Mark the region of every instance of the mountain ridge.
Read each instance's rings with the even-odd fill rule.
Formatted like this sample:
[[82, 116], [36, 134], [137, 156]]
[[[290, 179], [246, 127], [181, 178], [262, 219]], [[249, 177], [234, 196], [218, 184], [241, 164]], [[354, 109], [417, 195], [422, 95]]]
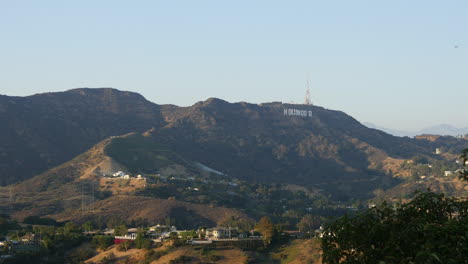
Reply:
[[[30, 160], [47, 160], [45, 169], [31, 176], [22, 175], [20, 183], [0, 188], [0, 210], [5, 211], [12, 210], [8, 205], [12, 200], [13, 216], [18, 220], [30, 215], [48, 216], [60, 220], [72, 220], [80, 222], [97, 215], [106, 218], [113, 214], [120, 214], [131, 218], [142, 217], [161, 222], [163, 217], [177, 216], [186, 225], [192, 220], [199, 224], [218, 224], [223, 221], [217, 214], [242, 218], [250, 217], [242, 210], [248, 202], [249, 213], [261, 212], [271, 214], [285, 209], [275, 205], [263, 206], [262, 201], [272, 201], [268, 191], [299, 201], [307, 200], [309, 204], [298, 204], [300, 215], [309, 206], [320, 213], [326, 214], [315, 201], [323, 204], [354, 200], [364, 201], [373, 197], [375, 190], [390, 190], [389, 195], [400, 194], [402, 190], [411, 190], [419, 186], [438, 186], [446, 191], [462, 186], [449, 180], [425, 182], [421, 184], [398, 185], [409, 178], [419, 178], [418, 173], [427, 173], [427, 164], [434, 163], [443, 174], [445, 166], [455, 169], [454, 162], [461, 148], [468, 147], [468, 140], [458, 138], [437, 136], [410, 138], [396, 137], [381, 131], [368, 128], [346, 113], [312, 105], [297, 105], [278, 102], [252, 104], [244, 102], [232, 103], [216, 98], [210, 98], [188, 107], [153, 104], [140, 95], [111, 89], [77, 89], [58, 94], [52, 93], [34, 97], [29, 105], [16, 98], [7, 103], [0, 100], [0, 119], [8, 121], [5, 129], [0, 132], [0, 154], [9, 155], [10, 160], [24, 157], [32, 149]], [[149, 179], [148, 184], [138, 179], [114, 179], [107, 176], [119, 170], [135, 175], [142, 174]], [[0, 160], [3, 178], [7, 169], [13, 171], [24, 163], [13, 164]], [[6, 144], [22, 140], [18, 148], [5, 148]], [[200, 168], [199, 164], [222, 173], [216, 175]], [[302, 191], [287, 191], [288, 186], [302, 186]], [[139, 208], [138, 201], [143, 201], [151, 210]], [[115, 207], [126, 199], [130, 202]], [[435, 154], [436, 147], [444, 153]]]
[[142, 132], [154, 127], [161, 127], [166, 123], [160, 113], [159, 106], [148, 101], [142, 96], [136, 93], [124, 92], [109, 88], [97, 89], [84, 88], [55, 93], [46, 93], [23, 97], [6, 97], [0, 98], [0, 122], [4, 125], [0, 133], [0, 185], [21, 181], [62, 163], [81, 153], [100, 141], [110, 136], [125, 134], [131, 132]]
[[[252, 104], [244, 102], [232, 103], [216, 98], [210, 98], [188, 107], [180, 107], [172, 105], [158, 105], [148, 101], [141, 95], [109, 88], [96, 89], [80, 88], [63, 92], [40, 94], [27, 97], [4, 97], [0, 101], [0, 120], [6, 125], [0, 133], [0, 156], [6, 157], [0, 161], [0, 179], [3, 184], [21, 181], [71, 159], [105, 138], [130, 133], [145, 133], [152, 142], [165, 145], [175, 153], [182, 153], [186, 158], [197, 159], [200, 163], [224, 172], [219, 166], [230, 168], [228, 173], [239, 174], [259, 180], [268, 180], [271, 174], [293, 174], [287, 178], [308, 181], [311, 175], [316, 178], [325, 171], [334, 177], [350, 176], [355, 173], [371, 178], [377, 175], [383, 176], [385, 172], [378, 169], [377, 163], [382, 161], [384, 156], [402, 159], [407, 159], [419, 154], [432, 158], [437, 158], [433, 152], [438, 142], [395, 137], [381, 131], [368, 128], [346, 113], [317, 106], [286, 104], [279, 102]], [[296, 110], [305, 112], [305, 116], [293, 115]], [[238, 164], [243, 164], [245, 168], [256, 168], [246, 171]], [[229, 157], [219, 161], [223, 154]]]

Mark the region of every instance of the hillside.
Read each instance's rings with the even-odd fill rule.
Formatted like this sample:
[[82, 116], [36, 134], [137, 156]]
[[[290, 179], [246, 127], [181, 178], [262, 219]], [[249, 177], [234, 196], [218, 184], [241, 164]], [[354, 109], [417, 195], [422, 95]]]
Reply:
[[[148, 101], [138, 94], [109, 88], [95, 89], [80, 88], [58, 93], [48, 93], [22, 97], [0, 96], [0, 120], [3, 128], [0, 133], [0, 185], [22, 181], [69, 160], [106, 138], [133, 132], [141, 133], [151, 129], [157, 137], [154, 141], [168, 146], [173, 151], [191, 158], [197, 158], [204, 164], [215, 166], [229, 174], [243, 175], [254, 180], [270, 180], [271, 175], [278, 181], [277, 175], [292, 174], [290, 179], [301, 182], [314, 182], [318, 176], [309, 176], [326, 173], [331, 180], [349, 176], [353, 178], [358, 174], [375, 176], [374, 165], [389, 156], [396, 158], [409, 158], [418, 154], [431, 155], [437, 145], [423, 143], [419, 140], [395, 137], [380, 131], [368, 128], [343, 112], [330, 110], [315, 106], [268, 103], [264, 104], [230, 103], [214, 98], [199, 102], [190, 107], [180, 107], [172, 105], [157, 105]], [[285, 108], [311, 112], [312, 116], [283, 115]], [[223, 161], [219, 161], [218, 155], [224, 155]], [[272, 167], [266, 171], [262, 167]]]
[[[237, 248], [211, 249], [202, 249], [189, 246], [184, 246], [172, 248], [167, 244], [155, 249], [131, 249], [127, 251], [119, 251], [113, 246], [85, 261], [85, 263], [98, 263], [105, 258], [110, 256], [117, 263], [128, 263], [141, 262], [146, 259], [149, 263], [156, 264], [166, 264], [179, 259], [179, 263], [187, 263], [238, 264], [245, 263], [274, 264], [284, 264], [288, 263], [293, 264], [322, 264], [320, 242], [316, 239], [298, 239], [287, 242], [283, 245], [275, 247], [261, 253], [252, 251], [244, 251]], [[158, 258], [150, 258], [158, 253], [162, 256]], [[184, 257], [184, 261], [181, 261], [182, 256]]]
[[11, 213], [12, 217], [20, 220], [32, 215], [45, 216], [53, 218], [59, 221], [66, 221], [70, 220], [81, 223], [87, 220], [100, 218], [102, 221], [117, 216], [121, 219], [128, 221], [143, 219], [153, 223], [163, 223], [167, 219], [176, 219], [175, 224], [189, 228], [195, 228], [202, 225], [215, 226], [230, 217], [241, 218], [248, 218], [245, 214], [237, 210], [204, 204], [195, 204], [168, 199], [160, 199], [133, 195], [136, 191], [145, 186], [134, 186], [129, 180], [125, 180], [126, 186], [116, 186], [119, 192], [111, 193], [105, 188], [107, 182], [112, 180], [101, 175], [105, 174], [109, 175], [118, 170], [125, 170], [126, 168], [104, 153], [105, 148], [113, 139], [107, 139], [96, 145], [86, 152], [63, 164], [21, 183], [0, 188], [0, 211]]
[[[126, 188], [117, 187], [118, 183], [107, 183], [100, 178], [104, 172], [110, 174], [123, 168], [132, 173], [156, 174], [174, 166], [180, 166], [189, 173], [199, 173], [201, 167], [225, 176], [226, 184], [234, 178], [250, 183], [287, 184], [301, 185], [309, 190], [318, 190], [338, 200], [365, 199], [372, 197], [374, 190], [392, 188], [411, 174], [411, 170], [403, 168], [408, 160], [419, 158], [428, 163], [452, 161], [463, 148], [468, 147], [468, 140], [454, 137], [424, 136], [413, 139], [392, 136], [381, 131], [368, 128], [343, 112], [326, 109], [318, 106], [285, 104], [279, 102], [262, 104], [230, 103], [213, 97], [189, 107], [180, 107], [172, 105], [156, 105], [146, 100], [139, 94], [107, 89], [76, 89], [64, 92], [41, 94], [25, 97], [0, 96], [0, 121], [5, 125], [0, 133], [0, 184], [30, 179], [12, 187], [11, 192], [18, 208], [49, 214], [60, 212], [57, 208], [78, 208], [82, 202], [80, 195], [83, 187], [90, 189], [88, 196], [101, 199], [110, 194], [139, 195], [138, 189], [144, 189], [138, 183], [130, 183]], [[193, 195], [191, 199], [201, 202], [207, 200], [201, 195]], [[157, 186], [157, 190], [178, 191], [165, 186]], [[10, 189], [1, 193], [4, 199], [9, 198]], [[224, 200], [222, 196], [213, 195], [210, 199]], [[434, 153], [437, 147], [445, 153], [438, 155]], [[156, 198], [173, 196], [159, 193]], [[153, 191], [144, 195], [156, 196]], [[236, 201], [232, 197], [226, 200]]]
[[[302, 185], [326, 190], [344, 199], [369, 196], [369, 192], [377, 188], [388, 188], [398, 183], [392, 176], [398, 171], [403, 162], [416, 156], [422, 156], [429, 160], [437, 160], [446, 158], [434, 154], [435, 147], [442, 147], [455, 151], [467, 145], [467, 140], [445, 137], [441, 137], [434, 141], [395, 137], [380, 131], [367, 128], [351, 117], [342, 112], [330, 110], [315, 106], [295, 105], [276, 103], [257, 105], [245, 103], [230, 103], [214, 98], [186, 108], [162, 107], [162, 114], [172, 121], [160, 129], [153, 129], [141, 135], [135, 134], [130, 137], [114, 139], [106, 150], [109, 155], [126, 166], [134, 173], [154, 173], [170, 161], [190, 167], [193, 163], [200, 163], [231, 177], [254, 182], [273, 182]], [[284, 115], [284, 109], [296, 109], [312, 112], [312, 116], [294, 116]]]
[[88, 89], [84, 88], [71, 90], [64, 92], [38, 94], [25, 97], [18, 97], [0, 96], [0, 122], [2, 126], [0, 133], [0, 185], [17, 182], [30, 178], [51, 168], [69, 160], [85, 151], [102, 140], [111, 136], [147, 130], [153, 127], [160, 127], [165, 123], [161, 115], [159, 106], [146, 100], [139, 94], [107, 88], [99, 89]]
[[[139, 95], [110, 89], [79, 89], [57, 94], [36, 95], [40, 98], [48, 98], [51, 109], [62, 109], [56, 113], [47, 113], [46, 109], [23, 127], [38, 125], [37, 132], [31, 137], [25, 132], [11, 137], [24, 140], [16, 152], [8, 154], [8, 159], [2, 160], [2, 178], [7, 179], [5, 171], [15, 171], [29, 152], [21, 153], [21, 148], [36, 148], [34, 159], [38, 164], [47, 159], [49, 163], [45, 167], [60, 161], [89, 144], [88, 149], [32, 177], [24, 171], [31, 173], [38, 168], [26, 166], [14, 174], [24, 180], [0, 189], [0, 211], [20, 220], [33, 215], [64, 221], [104, 223], [115, 216], [128, 224], [135, 221], [145, 221], [149, 224], [169, 222], [183, 228], [232, 224], [240, 225], [249, 230], [255, 221], [266, 215], [292, 229], [308, 214], [316, 216], [316, 224], [367, 205], [369, 198], [378, 203], [381, 199], [401, 200], [410, 199], [413, 191], [428, 188], [445, 192], [449, 195], [464, 196], [467, 192], [466, 183], [458, 181], [455, 174], [445, 177], [445, 171], [455, 171], [461, 166], [455, 162], [461, 149], [468, 147], [468, 140], [460, 138], [426, 135], [412, 139], [395, 137], [375, 129], [369, 129], [345, 113], [311, 105], [295, 105], [276, 102], [263, 104], [231, 103], [214, 98], [186, 107], [152, 104]], [[117, 171], [123, 171], [130, 177], [109, 177]], [[45, 126], [50, 118], [57, 126], [50, 130]], [[72, 126], [82, 126], [82, 130], [75, 131]], [[101, 142], [97, 140], [107, 134], [111, 134]], [[22, 114], [9, 119], [24, 119]], [[4, 155], [12, 149], [2, 148]], [[17, 127], [9, 125], [5, 132]], [[11, 163], [10, 159], [19, 159], [18, 163]], [[26, 111], [22, 105], [17, 111]]]

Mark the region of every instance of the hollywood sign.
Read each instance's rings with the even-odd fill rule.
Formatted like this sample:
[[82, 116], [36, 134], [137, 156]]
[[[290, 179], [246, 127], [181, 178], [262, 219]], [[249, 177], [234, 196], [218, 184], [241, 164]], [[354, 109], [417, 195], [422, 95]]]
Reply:
[[308, 117], [312, 117], [312, 111], [309, 111], [297, 109], [284, 109], [284, 116], [295, 116]]

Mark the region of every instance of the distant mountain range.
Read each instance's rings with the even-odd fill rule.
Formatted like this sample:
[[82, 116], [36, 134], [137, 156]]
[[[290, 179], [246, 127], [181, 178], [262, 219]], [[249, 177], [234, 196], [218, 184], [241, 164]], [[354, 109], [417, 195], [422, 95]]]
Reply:
[[[365, 150], [371, 146], [384, 152], [388, 155], [407, 157], [423, 152], [430, 153], [413, 140], [394, 137], [377, 130], [369, 129], [345, 113], [316, 106], [273, 103], [259, 105], [246, 103], [229, 103], [214, 97], [189, 107], [180, 107], [172, 105], [158, 105], [148, 101], [140, 94], [108, 88], [96, 89], [82, 88], [63, 92], [38, 94], [25, 97], [0, 96], [0, 121], [2, 125], [0, 132], [0, 185], [24, 180], [70, 160], [104, 139], [133, 132], [142, 133], [150, 130], [149, 135], [157, 144], [164, 145], [172, 151], [224, 173], [240, 175], [245, 178], [264, 180], [275, 178], [280, 179], [281, 175], [290, 174], [284, 179], [311, 182], [325, 174], [330, 178], [345, 177], [354, 173], [372, 175], [368, 170], [369, 157]], [[292, 112], [283, 113], [285, 109]]]
[[433, 135], [450, 136], [455, 136], [464, 135], [468, 134], [468, 127], [458, 128], [449, 124], [442, 124], [429, 127], [416, 131], [406, 131], [393, 129], [382, 127], [372, 123], [368, 122], [362, 123], [367, 127], [380, 130], [392, 135], [402, 137], [413, 137], [418, 135], [429, 134]]

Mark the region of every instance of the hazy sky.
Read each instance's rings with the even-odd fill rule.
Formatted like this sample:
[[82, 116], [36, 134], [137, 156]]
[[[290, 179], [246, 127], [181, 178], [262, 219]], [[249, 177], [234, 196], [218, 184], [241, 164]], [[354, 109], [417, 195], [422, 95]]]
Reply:
[[155, 103], [189, 105], [209, 97], [218, 97], [231, 102], [244, 101], [255, 103], [272, 101], [303, 102], [306, 78], [310, 78], [312, 102], [323, 107], [345, 111], [360, 121], [366, 121], [391, 128], [414, 129], [446, 122], [458, 126], [468, 126], [466, 103], [468, 96], [468, 1], [392, 0], [383, 1], [335, 0], [307, 1], [205, 0], [127, 1], [105, 0], [55, 1], [15, 1], [0, 1], [0, 94], [21, 96], [50, 91], [61, 91], [79, 87], [109, 87], [138, 92]]

